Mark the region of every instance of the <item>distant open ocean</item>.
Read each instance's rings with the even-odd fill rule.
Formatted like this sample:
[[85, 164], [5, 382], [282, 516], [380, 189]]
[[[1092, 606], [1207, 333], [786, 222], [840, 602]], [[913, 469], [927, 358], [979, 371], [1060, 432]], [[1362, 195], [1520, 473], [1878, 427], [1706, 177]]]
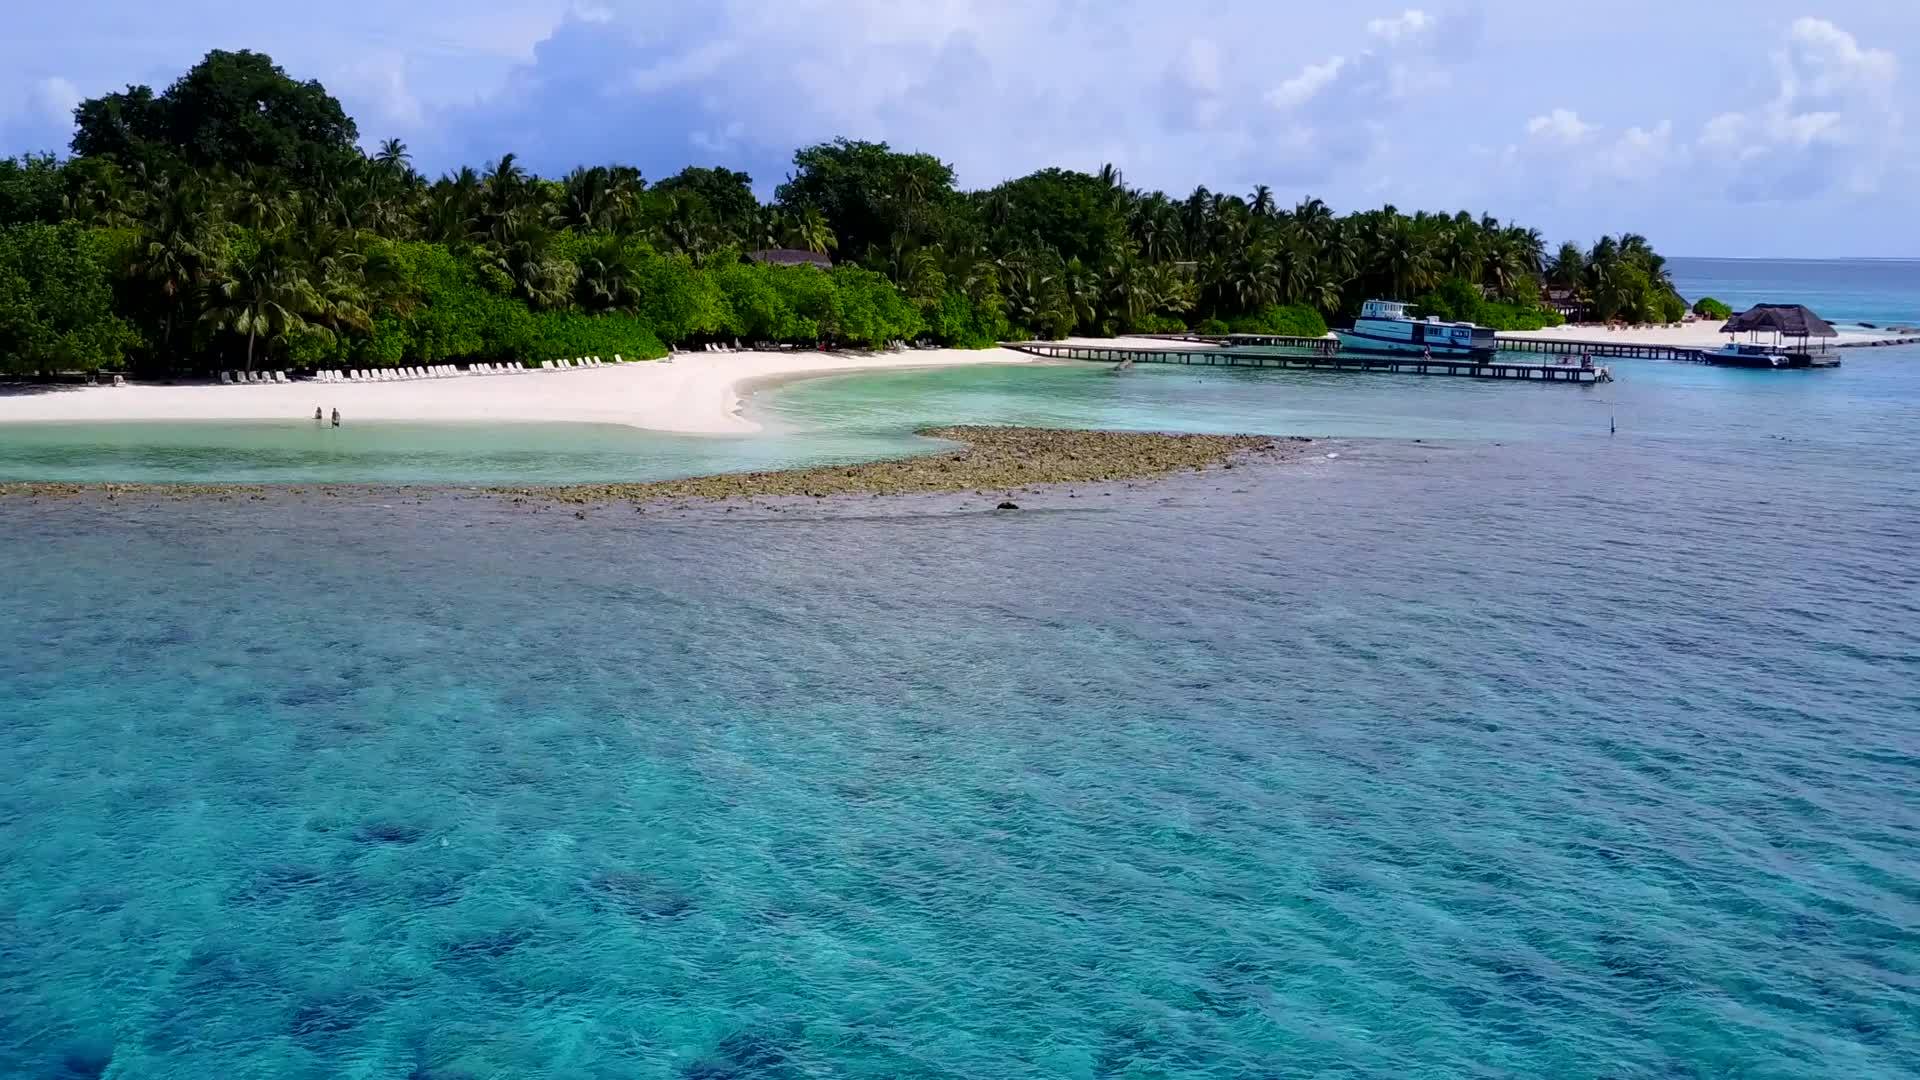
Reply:
[[1855, 327], [1860, 323], [1920, 325], [1920, 259], [1780, 260], [1673, 258], [1669, 265], [1677, 289], [1691, 302], [1706, 296], [1716, 297], [1739, 311], [1758, 302], [1804, 303], [1834, 324]]
[[[402, 428], [365, 443], [314, 443], [308, 426], [193, 435], [94, 432], [0, 443], [5, 470], [86, 477], [435, 480], [642, 475], [898, 452], [921, 421], [978, 420], [1339, 435], [1306, 463], [1096, 492], [1021, 495], [1018, 513], [975, 495], [771, 509], [545, 511], [459, 494], [0, 503], [0, 1077], [690, 1080], [1354, 1077], [1913, 1077], [1920, 1031], [1920, 349], [1864, 349], [1835, 371], [1753, 372], [1629, 359], [1602, 388], [1312, 373], [1051, 368], [899, 372], [796, 382], [755, 400], [770, 431], [755, 440], [672, 440], [594, 429], [476, 434]], [[1912, 320], [1915, 294], [1834, 269], [1675, 261], [1683, 291], [1810, 302], [1835, 319]]]

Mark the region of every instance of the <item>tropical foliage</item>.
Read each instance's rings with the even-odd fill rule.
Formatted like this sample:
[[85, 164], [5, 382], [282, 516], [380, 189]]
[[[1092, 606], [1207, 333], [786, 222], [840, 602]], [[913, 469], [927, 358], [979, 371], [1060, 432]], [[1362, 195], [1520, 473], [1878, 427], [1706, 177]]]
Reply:
[[[397, 139], [363, 151], [355, 123], [319, 83], [295, 80], [257, 52], [214, 52], [160, 93], [139, 85], [79, 104], [71, 157], [30, 156], [0, 162], [0, 354], [17, 371], [131, 365], [153, 371], [250, 365], [389, 364], [601, 354], [655, 357], [671, 346], [737, 338], [858, 347], [914, 337], [973, 347], [1012, 337], [1200, 329], [1312, 335], [1353, 314], [1367, 297], [1433, 300], [1454, 313], [1516, 325], [1540, 318], [1541, 282], [1565, 278], [1612, 317], [1657, 318], [1674, 302], [1660, 258], [1631, 234], [1548, 260], [1540, 233], [1482, 215], [1404, 214], [1392, 207], [1341, 216], [1316, 199], [1283, 208], [1264, 185], [1243, 196], [1197, 189], [1182, 199], [1129, 187], [1117, 170], [1045, 169], [978, 192], [958, 189], [952, 168], [934, 157], [846, 139], [801, 149], [770, 203], [760, 203], [746, 173], [697, 166], [654, 181], [618, 163], [538, 177], [513, 156], [428, 179]], [[752, 261], [749, 253], [782, 247], [831, 257], [833, 270]]]
[[1695, 302], [1692, 309], [1694, 314], [1703, 318], [1713, 320], [1724, 320], [1732, 318], [1733, 310], [1729, 305], [1713, 297], [1704, 297]]

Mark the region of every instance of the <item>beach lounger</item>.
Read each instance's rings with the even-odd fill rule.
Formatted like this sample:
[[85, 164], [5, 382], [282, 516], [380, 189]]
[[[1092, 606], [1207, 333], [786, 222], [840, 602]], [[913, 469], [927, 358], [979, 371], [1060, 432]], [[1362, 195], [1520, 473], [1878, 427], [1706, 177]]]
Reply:
[[285, 373], [281, 371], [275, 371], [271, 373], [272, 381], [276, 383], [284, 383], [288, 382]]
[[232, 384], [232, 379], [230, 373], [227, 371], [223, 370], [219, 372], [219, 381], [223, 384]]

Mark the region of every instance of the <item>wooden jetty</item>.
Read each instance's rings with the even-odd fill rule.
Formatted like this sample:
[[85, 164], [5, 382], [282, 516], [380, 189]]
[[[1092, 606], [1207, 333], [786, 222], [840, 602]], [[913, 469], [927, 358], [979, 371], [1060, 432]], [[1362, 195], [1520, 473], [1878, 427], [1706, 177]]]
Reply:
[[1318, 345], [1334, 339], [1303, 339], [1317, 343], [1313, 350], [1294, 352], [1254, 351], [1241, 347], [1157, 349], [1038, 341], [1002, 343], [1004, 347], [1047, 358], [1091, 361], [1118, 364], [1122, 362], [1331, 371], [1382, 372], [1589, 385], [1612, 379], [1606, 368], [1438, 358], [1416, 356], [1345, 353]]
[[1339, 339], [1330, 336], [1314, 337], [1250, 334], [1207, 335], [1194, 333], [1133, 335], [1153, 339], [1225, 346], [1241, 346], [1291, 348], [1330, 354], [1339, 350]]
[[1697, 361], [1704, 350], [1695, 347], [1607, 341], [1521, 338], [1496, 335], [1497, 347], [1503, 351], [1566, 355], [1591, 355], [1599, 357]]

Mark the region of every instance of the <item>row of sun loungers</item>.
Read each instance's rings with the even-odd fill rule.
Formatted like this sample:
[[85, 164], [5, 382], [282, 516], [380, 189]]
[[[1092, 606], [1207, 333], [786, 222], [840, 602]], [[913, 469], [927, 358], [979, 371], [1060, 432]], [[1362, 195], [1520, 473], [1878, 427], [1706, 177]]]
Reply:
[[432, 365], [394, 368], [360, 369], [334, 373], [338, 377], [327, 381], [350, 382], [384, 382], [457, 377], [463, 373], [454, 365]]
[[[470, 363], [464, 370], [453, 364], [346, 370], [321, 369], [314, 372], [313, 381], [324, 383], [372, 383], [460, 377], [464, 375], [505, 375], [540, 370], [558, 370], [610, 366], [598, 356], [542, 361], [538, 369], [518, 363]], [[284, 371], [258, 372], [220, 371], [219, 379], [222, 384], [248, 384], [289, 383], [293, 381]], [[626, 362], [616, 353], [611, 363], [617, 364]]]

